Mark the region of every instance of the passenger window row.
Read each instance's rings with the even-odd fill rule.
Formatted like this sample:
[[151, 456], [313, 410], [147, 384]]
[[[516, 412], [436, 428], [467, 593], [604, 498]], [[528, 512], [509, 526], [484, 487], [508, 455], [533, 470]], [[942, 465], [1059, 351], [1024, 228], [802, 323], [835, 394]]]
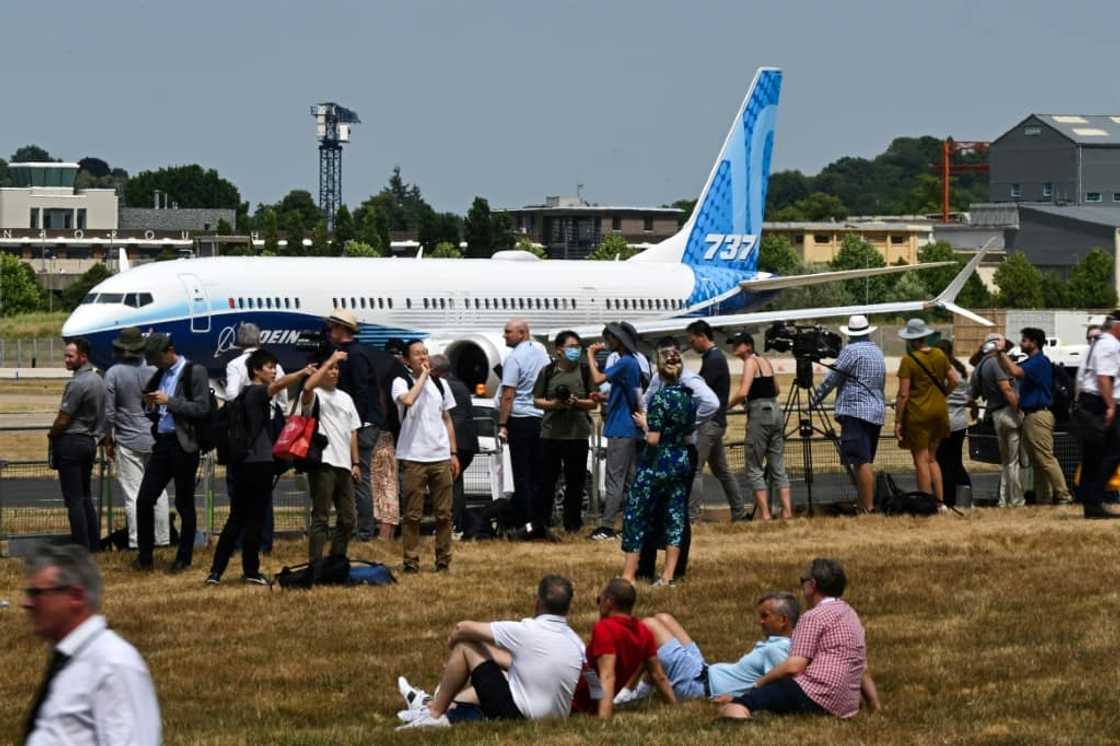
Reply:
[[299, 298], [285, 297], [238, 297], [238, 298], [228, 298], [229, 308], [248, 309], [254, 309], [258, 310], [265, 309], [269, 310], [300, 309], [301, 303]]

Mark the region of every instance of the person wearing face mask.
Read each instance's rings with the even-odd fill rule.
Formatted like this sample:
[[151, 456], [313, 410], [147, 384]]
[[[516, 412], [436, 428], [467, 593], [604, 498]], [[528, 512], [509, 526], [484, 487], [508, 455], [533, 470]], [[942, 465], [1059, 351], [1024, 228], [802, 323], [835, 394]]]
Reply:
[[596, 406], [590, 395], [594, 390], [588, 365], [583, 362], [583, 345], [580, 337], [575, 331], [561, 331], [554, 340], [555, 359], [540, 371], [533, 389], [533, 404], [544, 412], [541, 427], [541, 462], [537, 465], [542, 474], [542, 496], [547, 496], [550, 507], [560, 475], [564, 475], [564, 501], [563, 518], [564, 530], [573, 533], [582, 529], [582, 507], [589, 443], [592, 427], [589, 411]]

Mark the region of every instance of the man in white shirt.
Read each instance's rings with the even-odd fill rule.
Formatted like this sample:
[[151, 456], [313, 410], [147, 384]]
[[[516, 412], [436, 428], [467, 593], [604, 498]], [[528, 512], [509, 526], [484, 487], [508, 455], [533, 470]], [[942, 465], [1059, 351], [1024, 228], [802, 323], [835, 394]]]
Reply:
[[[308, 472], [312, 504], [312, 514], [309, 532], [309, 562], [320, 560], [327, 542], [331, 538], [331, 556], [345, 556], [356, 525], [355, 486], [361, 479], [358, 433], [363, 424], [351, 397], [337, 386], [340, 377], [339, 364], [346, 359], [348, 353], [337, 349], [306, 381], [301, 400], [304, 416], [317, 416], [319, 432], [327, 438], [320, 463]], [[332, 504], [337, 514], [333, 539], [329, 524]]]
[[1081, 425], [1082, 477], [1078, 491], [1086, 519], [1114, 519], [1120, 516], [1103, 507], [1103, 498], [1110, 479], [1120, 465], [1120, 421], [1117, 417], [1117, 404], [1120, 399], [1120, 310], [1116, 310], [1107, 316], [1101, 334], [1092, 345], [1078, 374], [1078, 416]]
[[452, 648], [436, 696], [429, 699], [422, 691], [411, 688], [402, 678], [400, 687], [409, 708], [399, 716], [412, 721], [401, 728], [448, 727], [451, 723], [446, 714], [454, 702], [476, 704], [488, 720], [534, 720], [568, 716], [584, 662], [584, 643], [566, 622], [574, 590], [569, 580], [558, 575], [547, 575], [539, 583], [533, 618], [487, 623], [464, 621], [457, 624], [450, 635], [449, 644]]
[[405, 362], [410, 370], [410, 378], [398, 377], [393, 382], [390, 396], [397, 405], [401, 425], [395, 454], [402, 465], [405, 506], [401, 524], [405, 573], [419, 573], [419, 524], [423, 514], [425, 492], [430, 492], [436, 523], [436, 572], [449, 571], [451, 555], [453, 484], [459, 473], [454, 425], [449, 414], [456, 404], [448, 386], [430, 376], [428, 349], [420, 339], [408, 342]]
[[146, 663], [133, 646], [107, 627], [105, 618], [98, 614], [103, 584], [97, 567], [86, 549], [76, 545], [55, 546], [42, 544], [27, 561], [23, 607], [28, 613], [34, 633], [53, 645], [48, 669], [33, 701], [24, 730], [24, 743], [30, 746], [52, 746], [56, 744], [119, 746], [157, 746], [161, 740], [160, 710]]

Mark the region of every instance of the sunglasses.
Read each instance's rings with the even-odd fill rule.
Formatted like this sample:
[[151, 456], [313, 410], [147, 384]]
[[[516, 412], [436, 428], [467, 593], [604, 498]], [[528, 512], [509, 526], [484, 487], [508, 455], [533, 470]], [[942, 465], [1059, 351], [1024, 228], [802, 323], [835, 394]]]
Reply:
[[27, 598], [34, 600], [46, 594], [62, 592], [70, 590], [72, 586], [66, 585], [54, 586], [41, 588], [31, 587], [24, 588], [23, 592]]

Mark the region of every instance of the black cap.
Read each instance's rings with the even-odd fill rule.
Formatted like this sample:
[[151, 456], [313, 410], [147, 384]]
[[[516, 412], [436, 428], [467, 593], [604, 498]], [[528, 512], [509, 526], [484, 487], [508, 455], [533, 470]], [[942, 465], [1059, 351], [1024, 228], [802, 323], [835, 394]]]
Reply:
[[150, 355], [163, 353], [173, 345], [171, 335], [166, 333], [152, 333], [146, 338], [145, 347], [145, 354]]

